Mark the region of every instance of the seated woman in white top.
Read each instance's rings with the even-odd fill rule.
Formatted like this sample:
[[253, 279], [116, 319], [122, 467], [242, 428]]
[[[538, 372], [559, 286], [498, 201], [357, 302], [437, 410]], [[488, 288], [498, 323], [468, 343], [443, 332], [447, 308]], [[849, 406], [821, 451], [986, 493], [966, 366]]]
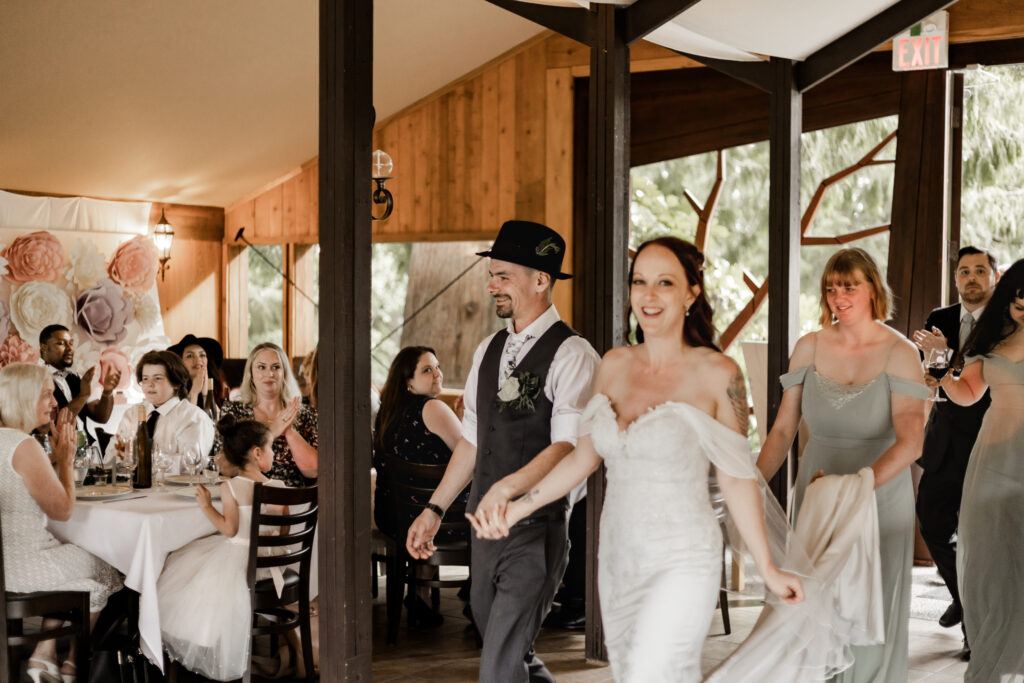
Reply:
[[[143, 404], [146, 410], [147, 426], [154, 448], [172, 454], [180, 454], [197, 447], [204, 456], [210, 452], [214, 441], [215, 426], [209, 416], [187, 399], [191, 381], [189, 374], [182, 361], [176, 354], [168, 351], [150, 351], [143, 355], [136, 368], [136, 375], [146, 400]], [[129, 406], [116, 432], [118, 438], [111, 439], [106, 455], [108, 459], [114, 457], [119, 442], [126, 442], [136, 435], [139, 412], [135, 406]]]

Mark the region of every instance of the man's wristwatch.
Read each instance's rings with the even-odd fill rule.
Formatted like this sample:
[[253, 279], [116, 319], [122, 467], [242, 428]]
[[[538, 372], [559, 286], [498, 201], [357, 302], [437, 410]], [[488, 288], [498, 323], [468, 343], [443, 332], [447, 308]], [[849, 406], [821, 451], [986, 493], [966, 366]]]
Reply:
[[443, 518], [445, 514], [445, 510], [439, 506], [433, 503], [429, 502], [424, 505], [424, 509], [430, 510], [439, 516], [439, 518]]

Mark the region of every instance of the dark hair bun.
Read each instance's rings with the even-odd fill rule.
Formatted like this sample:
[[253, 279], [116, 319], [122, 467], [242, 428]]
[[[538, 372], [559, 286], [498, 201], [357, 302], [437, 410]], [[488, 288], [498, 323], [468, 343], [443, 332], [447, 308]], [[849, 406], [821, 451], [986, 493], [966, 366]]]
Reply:
[[238, 422], [237, 418], [231, 414], [223, 414], [216, 425], [217, 431], [223, 435], [234, 428]]

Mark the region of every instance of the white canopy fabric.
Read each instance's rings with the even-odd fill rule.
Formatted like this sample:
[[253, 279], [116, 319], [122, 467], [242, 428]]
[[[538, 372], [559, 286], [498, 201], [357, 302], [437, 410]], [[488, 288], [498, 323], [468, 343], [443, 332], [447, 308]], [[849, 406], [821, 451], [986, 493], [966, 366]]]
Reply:
[[[738, 61], [755, 61], [770, 57], [780, 57], [800, 61], [895, 4], [899, 0], [770, 0], [702, 0], [645, 38], [649, 41], [674, 50], [700, 56]], [[560, 5], [572, 4], [587, 7], [591, 4], [588, 0], [520, 0], [539, 4]], [[636, 0], [593, 0], [600, 3], [631, 6]]]
[[143, 235], [147, 233], [151, 204], [147, 202], [123, 202], [99, 200], [80, 197], [61, 197], [27, 196], [0, 190], [0, 228], [14, 229], [19, 231], [52, 230], [87, 231]]

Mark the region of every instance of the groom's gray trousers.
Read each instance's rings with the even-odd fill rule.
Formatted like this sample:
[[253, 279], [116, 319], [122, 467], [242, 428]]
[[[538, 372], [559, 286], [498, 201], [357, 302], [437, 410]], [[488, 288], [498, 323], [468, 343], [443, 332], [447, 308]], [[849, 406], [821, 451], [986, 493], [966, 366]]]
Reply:
[[475, 620], [483, 638], [479, 677], [480, 683], [521, 683], [555, 680], [533, 652], [532, 647], [543, 619], [550, 607], [568, 561], [567, 523], [564, 514], [555, 513], [545, 518], [524, 520], [511, 530], [508, 537], [495, 541], [472, 538], [471, 545], [473, 582], [471, 589], [471, 606]]

